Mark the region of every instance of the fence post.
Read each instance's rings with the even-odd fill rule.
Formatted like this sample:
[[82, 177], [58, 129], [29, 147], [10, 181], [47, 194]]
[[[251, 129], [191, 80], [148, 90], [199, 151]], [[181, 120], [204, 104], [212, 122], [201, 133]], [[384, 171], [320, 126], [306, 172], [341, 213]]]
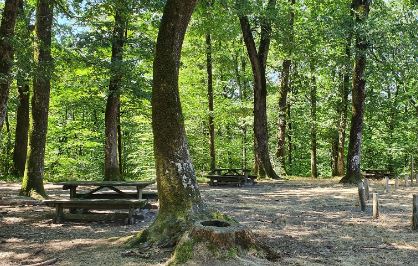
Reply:
[[373, 193], [373, 219], [377, 219], [379, 216], [379, 206], [378, 197], [378, 193]]
[[399, 179], [397, 175], [395, 178], [395, 190], [397, 190], [399, 185]]
[[362, 181], [364, 182], [365, 194], [365, 200], [367, 200], [368, 201], [370, 197], [369, 190], [369, 183], [367, 178], [366, 178]]
[[365, 212], [366, 208], [365, 194], [365, 190], [363, 181], [361, 181], [360, 183], [359, 181], [358, 188], [359, 200], [362, 213], [363, 212]]
[[418, 230], [418, 195], [413, 195], [413, 208], [412, 225], [412, 229], [414, 230]]
[[386, 189], [385, 188], [386, 193], [389, 193], [390, 192], [389, 177], [385, 177]]

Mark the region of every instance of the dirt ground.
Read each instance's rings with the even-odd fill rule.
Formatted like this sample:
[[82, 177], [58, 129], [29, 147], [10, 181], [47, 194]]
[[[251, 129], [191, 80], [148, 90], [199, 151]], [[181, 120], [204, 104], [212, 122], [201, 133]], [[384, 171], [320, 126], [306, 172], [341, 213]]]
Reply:
[[[238, 188], [232, 187], [212, 188], [201, 184], [201, 192], [207, 204], [233, 217], [251, 229], [277, 251], [281, 257], [279, 261], [271, 264], [276, 265], [418, 265], [418, 231], [411, 231], [412, 195], [418, 193], [418, 186], [394, 188], [388, 193], [384, 192], [383, 182], [371, 181], [371, 192], [378, 192], [380, 203], [380, 218], [374, 221], [371, 216], [371, 200], [365, 213], [360, 212], [357, 201], [357, 191], [356, 187], [342, 186], [335, 180], [294, 180], [288, 181], [262, 182], [254, 186]], [[68, 221], [62, 224], [51, 223], [55, 210], [17, 196], [20, 184], [0, 182], [0, 265], [27, 265], [45, 262], [58, 265], [163, 265], [171, 254], [167, 251], [161, 250], [156, 254], [150, 254], [154, 251], [141, 252], [127, 249], [119, 238], [134, 234], [148, 225], [156, 217], [157, 210], [149, 210], [138, 214], [143, 219], [133, 225], [125, 225], [125, 221], [121, 214], [108, 214], [103, 221], [103, 214], [92, 221]], [[53, 197], [68, 197], [68, 191], [60, 191], [62, 187], [46, 184], [47, 193]], [[259, 265], [263, 262], [249, 261], [241, 264]]]

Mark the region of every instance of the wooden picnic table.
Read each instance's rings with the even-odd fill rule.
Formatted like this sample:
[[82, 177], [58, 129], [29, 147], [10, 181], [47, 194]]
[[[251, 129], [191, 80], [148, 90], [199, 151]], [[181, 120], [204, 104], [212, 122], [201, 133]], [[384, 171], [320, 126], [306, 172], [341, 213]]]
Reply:
[[[70, 198], [87, 199], [113, 199], [117, 198], [126, 199], [142, 199], [143, 195], [142, 190], [146, 187], [150, 185], [155, 183], [154, 181], [142, 182], [120, 181], [68, 181], [64, 182], [54, 183], [57, 185], [62, 185], [64, 190], [70, 190]], [[128, 193], [121, 190], [121, 187], [136, 187], [136, 193]], [[90, 188], [89, 191], [81, 193], [77, 191], [77, 188], [81, 186]], [[103, 189], [110, 189], [113, 193], [104, 192]]]
[[395, 176], [394, 173], [390, 172], [389, 170], [383, 169], [364, 169], [362, 170], [364, 178], [379, 179], [387, 177], [391, 178]]
[[227, 185], [234, 185], [239, 186], [249, 184], [253, 184], [257, 183], [255, 182], [256, 176], [250, 175], [251, 171], [250, 169], [236, 168], [216, 168], [207, 175], [205, 176], [210, 179], [209, 184], [210, 186]]

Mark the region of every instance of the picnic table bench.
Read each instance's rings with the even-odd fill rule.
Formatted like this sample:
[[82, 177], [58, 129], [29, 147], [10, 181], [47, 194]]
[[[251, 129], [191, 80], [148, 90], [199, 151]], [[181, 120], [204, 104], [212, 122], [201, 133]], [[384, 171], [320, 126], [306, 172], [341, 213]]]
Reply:
[[65, 220], [63, 209], [81, 208], [86, 209], [104, 210], [119, 209], [129, 209], [128, 218], [128, 224], [133, 224], [133, 218], [134, 210], [139, 208], [143, 208], [148, 201], [144, 199], [80, 199], [74, 198], [72, 199], [59, 199], [45, 200], [43, 201], [47, 206], [56, 208], [56, 216], [54, 220], [55, 223], [60, 223]]
[[218, 168], [205, 176], [211, 180], [207, 183], [211, 186], [230, 185], [240, 186], [245, 185], [254, 185], [256, 182], [256, 176], [250, 174], [251, 170], [247, 169], [237, 168]]
[[387, 177], [392, 178], [396, 175], [392, 172], [388, 170], [384, 169], [364, 169], [363, 171], [362, 169], [363, 175], [365, 178], [376, 179], [382, 179]]

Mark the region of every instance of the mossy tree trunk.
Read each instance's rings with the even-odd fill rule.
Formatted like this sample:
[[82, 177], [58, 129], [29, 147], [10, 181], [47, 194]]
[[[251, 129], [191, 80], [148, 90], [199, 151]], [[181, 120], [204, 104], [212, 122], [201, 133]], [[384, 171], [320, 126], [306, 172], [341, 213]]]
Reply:
[[121, 180], [121, 170], [119, 160], [120, 160], [119, 151], [119, 125], [120, 95], [122, 83], [123, 71], [123, 48], [125, 41], [125, 36], [128, 20], [128, 11], [127, 4], [123, 1], [115, 1], [114, 11], [116, 16], [114, 16], [115, 22], [112, 37], [112, 50], [110, 76], [109, 89], [106, 107], [105, 116], [105, 165], [104, 170], [105, 180], [109, 181], [114, 180]]
[[[281, 179], [279, 177], [273, 168], [269, 154], [268, 141], [267, 114], [267, 106], [266, 99], [267, 95], [266, 80], [266, 64], [271, 38], [271, 24], [268, 16], [263, 16], [260, 20], [261, 32], [258, 52], [256, 47], [255, 40], [253, 35], [248, 17], [243, 12], [245, 0], [238, 0], [239, 18], [244, 41], [246, 46], [248, 55], [251, 62], [254, 82], [254, 130], [256, 158], [259, 162], [258, 169], [260, 173], [260, 165], [268, 177], [275, 179]], [[276, 0], [269, 0], [267, 7], [267, 11], [270, 11], [275, 8]]]
[[362, 135], [364, 111], [365, 99], [365, 85], [366, 81], [364, 76], [366, 65], [367, 41], [364, 26], [368, 16], [371, 0], [352, 0], [352, 6], [355, 18], [355, 22], [358, 26], [355, 35], [355, 63], [353, 72], [352, 91], [352, 114], [349, 145], [348, 150], [346, 175], [341, 180], [342, 183], [358, 183], [361, 179], [361, 171], [360, 167], [361, 161], [361, 151]]
[[139, 242], [146, 241], [161, 246], [170, 246], [175, 245], [183, 233], [191, 226], [193, 218], [205, 213], [206, 209], [201, 198], [189, 152], [184, 126], [184, 120], [180, 103], [178, 81], [181, 50], [186, 30], [197, 0], [168, 0], [165, 6], [157, 41], [153, 70], [152, 114], [154, 141], [154, 148], [158, 191], [159, 197], [159, 212], [155, 221], [139, 238]]
[[32, 110], [32, 121], [29, 136], [29, 149], [27, 158], [25, 174], [22, 183], [21, 194], [34, 197], [38, 195], [42, 197], [47, 197], [43, 185], [45, 148], [47, 131], [50, 90], [50, 81], [53, 70], [53, 65], [51, 53], [52, 24], [53, 22], [53, 1], [49, 0], [38, 0], [36, 11], [36, 34], [35, 55], [36, 67], [33, 85]]
[[8, 99], [11, 80], [11, 70], [13, 62], [13, 56], [14, 52], [13, 45], [13, 41], [16, 21], [18, 13], [18, 7], [20, 0], [5, 0], [3, 12], [0, 27], [0, 137], [1, 135], [1, 131], [5, 120], [7, 108], [7, 103]]

